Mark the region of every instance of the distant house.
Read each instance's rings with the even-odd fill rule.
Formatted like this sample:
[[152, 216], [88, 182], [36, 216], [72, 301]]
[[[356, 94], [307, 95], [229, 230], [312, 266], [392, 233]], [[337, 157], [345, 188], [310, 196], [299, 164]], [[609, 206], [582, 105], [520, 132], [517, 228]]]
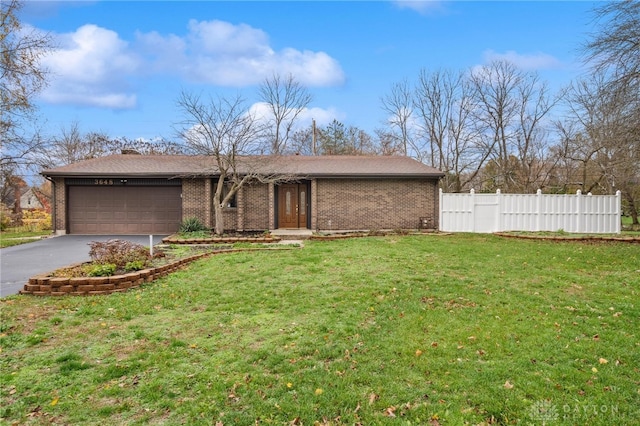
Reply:
[[47, 211], [49, 214], [51, 211], [51, 207], [49, 199], [44, 193], [36, 188], [31, 187], [25, 192], [20, 196], [20, 203], [19, 201], [20, 210], [35, 210], [37, 209]]
[[[290, 182], [279, 184], [252, 183], [242, 188], [232, 203], [225, 207], [225, 229], [241, 231], [298, 228], [320, 231], [327, 230], [416, 229], [422, 227], [438, 229], [438, 182], [444, 173], [407, 157], [389, 156], [283, 156], [266, 158], [264, 173], [285, 173], [293, 177]], [[59, 233], [84, 234], [169, 234], [177, 231], [183, 219], [197, 217], [209, 227], [215, 226], [213, 195], [219, 177], [211, 157], [191, 156], [111, 155], [44, 171], [43, 175], [51, 179], [54, 185], [54, 232]]]

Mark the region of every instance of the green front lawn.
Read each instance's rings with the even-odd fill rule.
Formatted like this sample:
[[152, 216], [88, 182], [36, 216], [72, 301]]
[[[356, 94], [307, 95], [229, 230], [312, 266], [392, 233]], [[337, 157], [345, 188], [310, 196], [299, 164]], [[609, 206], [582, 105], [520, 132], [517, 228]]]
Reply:
[[13, 229], [9, 229], [5, 231], [0, 232], [0, 248], [23, 244], [34, 241], [42, 237], [46, 236], [51, 235], [52, 230], [36, 231], [25, 230], [21, 228], [15, 228]]
[[300, 250], [227, 253], [196, 262], [181, 271], [127, 293], [101, 297], [44, 298], [16, 296], [1, 300], [0, 359], [0, 418], [8, 424], [50, 424], [329, 425], [381, 424], [462, 425], [492, 424], [605, 425], [640, 424], [640, 260], [638, 244], [553, 242], [509, 239], [488, 235], [425, 235], [373, 237], [328, 242], [310, 241]]

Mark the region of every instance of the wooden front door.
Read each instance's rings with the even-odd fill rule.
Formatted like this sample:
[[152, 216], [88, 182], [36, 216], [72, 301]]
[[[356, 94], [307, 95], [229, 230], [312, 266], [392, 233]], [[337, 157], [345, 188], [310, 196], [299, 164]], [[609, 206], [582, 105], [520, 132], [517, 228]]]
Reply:
[[307, 228], [308, 189], [306, 184], [285, 184], [279, 186], [278, 197], [278, 228]]

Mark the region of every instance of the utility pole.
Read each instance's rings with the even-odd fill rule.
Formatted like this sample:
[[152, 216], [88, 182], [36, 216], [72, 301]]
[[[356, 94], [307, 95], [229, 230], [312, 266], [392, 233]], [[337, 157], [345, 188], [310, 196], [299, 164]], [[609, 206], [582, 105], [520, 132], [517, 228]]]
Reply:
[[316, 144], [316, 124], [315, 119], [312, 119], [312, 153], [315, 157], [317, 155]]

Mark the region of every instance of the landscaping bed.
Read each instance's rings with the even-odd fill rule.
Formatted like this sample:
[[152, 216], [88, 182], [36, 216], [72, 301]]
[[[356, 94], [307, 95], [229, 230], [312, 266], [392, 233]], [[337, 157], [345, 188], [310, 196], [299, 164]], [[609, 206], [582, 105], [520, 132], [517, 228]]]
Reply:
[[202, 232], [183, 234], [177, 233], [163, 239], [163, 243], [168, 244], [217, 244], [222, 243], [231, 244], [240, 242], [261, 243], [271, 243], [280, 241], [280, 238], [273, 236], [268, 233], [260, 232], [262, 233], [246, 232], [229, 233], [221, 235], [216, 235], [207, 231], [206, 232]]
[[[278, 240], [256, 239], [251, 240], [246, 237], [242, 239], [227, 239], [225, 244], [215, 244], [211, 241], [199, 241], [195, 243], [167, 244], [155, 247], [155, 254], [141, 267], [135, 270], [129, 268], [123, 262], [113, 269], [113, 273], [105, 268], [105, 264], [95, 261], [64, 267], [48, 273], [31, 277], [19, 294], [42, 296], [74, 296], [105, 295], [127, 291], [176, 271], [196, 260], [222, 253], [267, 249], [274, 250], [267, 244]], [[294, 245], [288, 245], [278, 249], [292, 249]], [[188, 238], [182, 241], [195, 241]], [[97, 273], [103, 276], [92, 276]]]
[[19, 293], [40, 296], [61, 296], [74, 295], [78, 296], [93, 295], [104, 295], [125, 291], [164, 276], [181, 268], [186, 264], [205, 257], [233, 250], [233, 245], [212, 247], [208, 246], [194, 247], [184, 250], [161, 249], [158, 254], [154, 257], [144, 269], [127, 271], [121, 268], [114, 274], [106, 276], [89, 276], [90, 272], [94, 266], [93, 262], [89, 262], [58, 269], [52, 272], [30, 278], [28, 283]]
[[354, 238], [371, 237], [375, 236], [379, 237], [388, 236], [394, 236], [419, 235], [430, 234], [449, 235], [449, 233], [443, 233], [436, 230], [429, 229], [418, 231], [401, 229], [399, 230], [379, 230], [340, 232], [329, 232], [327, 231], [314, 233], [309, 239], [314, 240], [326, 241], [335, 240]]

